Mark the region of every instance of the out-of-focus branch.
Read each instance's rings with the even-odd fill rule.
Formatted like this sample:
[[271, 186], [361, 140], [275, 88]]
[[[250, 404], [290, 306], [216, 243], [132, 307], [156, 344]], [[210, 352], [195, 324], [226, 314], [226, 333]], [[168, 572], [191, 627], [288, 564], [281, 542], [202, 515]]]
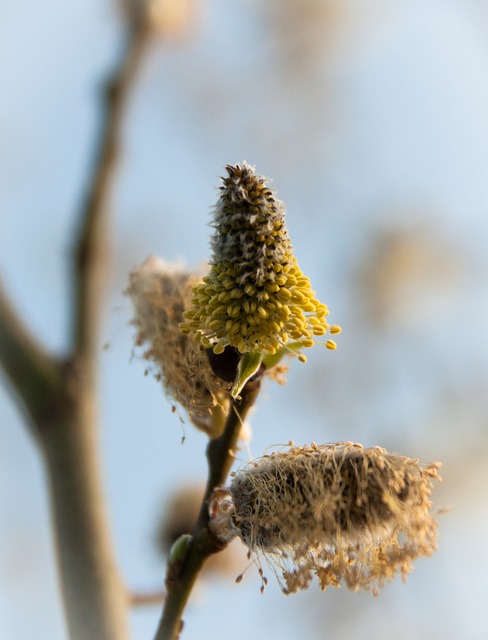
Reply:
[[[46, 429], [42, 444], [47, 467], [63, 596], [71, 640], [124, 640], [128, 637], [126, 588], [118, 572], [109, 531], [99, 460], [96, 372], [101, 311], [104, 292], [107, 245], [107, 218], [113, 181], [119, 154], [119, 145], [124, 113], [137, 73], [149, 32], [144, 16], [134, 9], [120, 61], [106, 87], [96, 151], [85, 197], [80, 214], [80, 225], [74, 253], [72, 349], [65, 364], [65, 412], [54, 428]], [[134, 2], [134, 8], [144, 4]]]
[[160, 591], [145, 592], [133, 591], [128, 594], [129, 602], [132, 607], [150, 606], [151, 605], [164, 603], [166, 596], [165, 590], [158, 590]]
[[135, 81], [148, 38], [150, 29], [143, 7], [145, 3], [134, 0], [129, 23], [129, 28], [120, 64], [105, 88], [105, 96], [96, 151], [80, 216], [80, 227], [75, 249], [73, 341], [74, 356], [88, 357], [96, 352], [101, 302], [104, 286], [104, 264], [107, 254], [107, 241], [106, 224], [112, 185], [119, 154], [120, 132], [129, 94]]
[[205, 494], [199, 516], [183, 559], [169, 560], [166, 581], [167, 594], [162, 618], [154, 640], [178, 640], [183, 626], [183, 613], [191, 591], [202, 567], [209, 556], [222, 550], [222, 546], [213, 536], [209, 529], [209, 502], [215, 489], [224, 483], [233, 463], [238, 439], [242, 424], [248, 412], [254, 403], [259, 392], [260, 380], [247, 383], [242, 391], [240, 402], [233, 400], [229, 412], [225, 429], [222, 436], [209, 442], [207, 449], [208, 477]]
[[133, 0], [127, 35], [119, 63], [106, 87], [95, 156], [80, 213], [80, 225], [75, 244], [73, 287], [72, 348], [63, 361], [48, 354], [31, 336], [13, 310], [4, 293], [0, 289], [0, 362], [17, 397], [22, 400], [30, 416], [44, 457], [49, 485], [58, 564], [70, 640], [124, 640], [128, 637], [127, 612], [128, 601], [125, 587], [118, 573], [109, 532], [99, 463], [97, 399], [95, 374], [98, 351], [99, 318], [102, 304], [107, 237], [105, 229], [124, 113], [149, 33], [149, 28], [142, 10], [144, 3]]
[[13, 308], [0, 282], [0, 364], [14, 392], [22, 402], [30, 417], [29, 426], [34, 426], [39, 423], [44, 413], [49, 413], [52, 408], [46, 407], [46, 399], [53, 398], [56, 394], [61, 381], [59, 366], [55, 359], [51, 357], [33, 337]]

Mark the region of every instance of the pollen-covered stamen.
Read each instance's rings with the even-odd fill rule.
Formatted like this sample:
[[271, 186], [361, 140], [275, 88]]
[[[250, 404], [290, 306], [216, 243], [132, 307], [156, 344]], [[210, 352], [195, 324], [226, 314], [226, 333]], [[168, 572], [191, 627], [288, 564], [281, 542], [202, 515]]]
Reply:
[[325, 335], [330, 327], [327, 322], [328, 308], [316, 299], [308, 278], [303, 275], [295, 259], [285, 222], [284, 207], [266, 183], [265, 178], [257, 175], [252, 167], [244, 163], [240, 165], [227, 165], [220, 198], [214, 210], [213, 223], [215, 230], [211, 243], [212, 249], [211, 271], [201, 284], [193, 289], [192, 307], [185, 315], [181, 328], [184, 333], [192, 333], [205, 347], [211, 347], [218, 355], [229, 344], [242, 353], [274, 354], [285, 345], [298, 342], [303, 347], [313, 347], [313, 338]]

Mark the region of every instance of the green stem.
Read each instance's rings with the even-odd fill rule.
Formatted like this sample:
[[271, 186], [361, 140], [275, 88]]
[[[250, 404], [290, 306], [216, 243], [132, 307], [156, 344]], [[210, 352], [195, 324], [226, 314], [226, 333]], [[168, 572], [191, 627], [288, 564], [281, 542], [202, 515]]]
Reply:
[[154, 640], [178, 640], [183, 624], [182, 616], [192, 589], [200, 571], [207, 558], [213, 554], [222, 550], [223, 546], [212, 535], [208, 527], [209, 519], [208, 509], [209, 501], [215, 488], [223, 485], [234, 462], [237, 443], [242, 423], [253, 404], [259, 392], [260, 381], [258, 380], [247, 384], [242, 391], [240, 402], [233, 400], [229, 412], [224, 433], [218, 438], [210, 441], [207, 448], [208, 476], [205, 494], [201, 509], [183, 561], [169, 565], [166, 578], [167, 596], [162, 618]]

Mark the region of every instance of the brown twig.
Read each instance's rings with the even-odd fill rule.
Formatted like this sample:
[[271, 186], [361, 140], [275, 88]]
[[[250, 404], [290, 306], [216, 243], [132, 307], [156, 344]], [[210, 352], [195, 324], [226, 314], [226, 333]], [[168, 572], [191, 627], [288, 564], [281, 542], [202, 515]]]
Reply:
[[201, 569], [208, 557], [222, 550], [222, 545], [212, 535], [208, 527], [209, 517], [208, 509], [209, 501], [216, 487], [223, 485], [234, 461], [234, 456], [242, 423], [258, 395], [260, 383], [258, 379], [247, 384], [242, 391], [240, 402], [234, 400], [230, 408], [224, 432], [219, 438], [210, 441], [207, 448], [208, 469], [208, 477], [206, 489], [199, 516], [183, 559], [172, 563], [170, 557], [166, 580], [167, 596], [162, 617], [154, 640], [178, 640], [183, 626], [183, 613], [190, 594]]

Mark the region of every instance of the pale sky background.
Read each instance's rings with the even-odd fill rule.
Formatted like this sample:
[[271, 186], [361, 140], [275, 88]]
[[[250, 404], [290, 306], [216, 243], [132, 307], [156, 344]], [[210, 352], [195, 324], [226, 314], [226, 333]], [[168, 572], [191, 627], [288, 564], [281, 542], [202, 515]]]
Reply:
[[[300, 266], [331, 311], [331, 321], [343, 325], [336, 353], [314, 348], [307, 364], [293, 363], [284, 389], [268, 381], [253, 417], [252, 453], [259, 456], [272, 444], [351, 440], [427, 460], [442, 460], [444, 484], [436, 491], [436, 502], [453, 508], [440, 522], [439, 553], [417, 562], [405, 585], [398, 578], [374, 598], [370, 593], [313, 589], [285, 598], [272, 577], [263, 596], [258, 576], [251, 568], [239, 586], [231, 575], [204, 583], [186, 612], [184, 640], [268, 638], [360, 638], [366, 640], [480, 640], [488, 637], [486, 595], [488, 516], [488, 301], [488, 5], [478, 0], [233, 0], [188, 0], [193, 18], [180, 35], [153, 42], [131, 102], [124, 133], [124, 149], [113, 202], [111, 283], [102, 334], [110, 349], [100, 352], [101, 436], [104, 476], [117, 555], [127, 583], [139, 589], [155, 589], [164, 580], [164, 564], [154, 548], [154, 533], [163, 502], [182, 484], [203, 482], [205, 437], [187, 424], [184, 430], [155, 380], [144, 376], [144, 364], [131, 356], [133, 333], [129, 300], [122, 295], [130, 269], [151, 254], [197, 266], [208, 257], [209, 211], [225, 164], [246, 160], [270, 178], [287, 206], [287, 222]], [[66, 345], [68, 255], [97, 128], [99, 89], [117, 57], [122, 28], [120, 13], [112, 2], [8, 2], [0, 3], [0, 270], [16, 304], [34, 332], [54, 350]], [[0, 386], [0, 639], [66, 639], [56, 582], [45, 480], [39, 455], [5, 386]], [[132, 613], [133, 640], [152, 639], [161, 610], [150, 606]]]

